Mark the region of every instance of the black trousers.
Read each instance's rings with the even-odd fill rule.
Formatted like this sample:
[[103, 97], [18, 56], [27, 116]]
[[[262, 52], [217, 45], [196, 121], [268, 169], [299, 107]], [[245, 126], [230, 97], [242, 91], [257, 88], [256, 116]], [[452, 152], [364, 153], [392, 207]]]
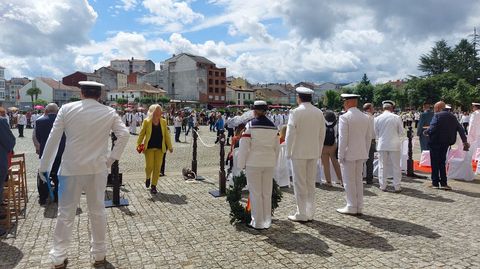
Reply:
[[[44, 202], [48, 199], [49, 195], [48, 185], [40, 179], [39, 175], [37, 175], [37, 188], [39, 195], [39, 201]], [[53, 181], [55, 185], [54, 192], [54, 201], [51, 202], [56, 202], [58, 199], [58, 178], [57, 174], [52, 174], [50, 175], [50, 179], [51, 183]]]
[[180, 142], [179, 138], [180, 140], [181, 128], [182, 127], [175, 127], [175, 142]]
[[433, 186], [447, 186], [446, 163], [446, 156], [449, 146], [450, 145], [434, 145], [430, 144], [430, 154], [432, 174], [431, 173], [432, 183]]
[[463, 123], [462, 124], [465, 130], [465, 134], [468, 135], [468, 129], [469, 123], [467, 122]]
[[165, 174], [165, 170], [166, 156], [166, 151], [163, 156], [162, 167], [161, 165], [160, 173], [161, 175]]
[[366, 175], [365, 179], [366, 183], [372, 184], [373, 182], [373, 174], [374, 166], [373, 168], [374, 157], [374, 153], [376, 149], [376, 141], [374, 140], [372, 140], [369, 152], [369, 158], [366, 162]]
[[18, 125], [19, 138], [20, 137], [24, 137], [24, 125]]

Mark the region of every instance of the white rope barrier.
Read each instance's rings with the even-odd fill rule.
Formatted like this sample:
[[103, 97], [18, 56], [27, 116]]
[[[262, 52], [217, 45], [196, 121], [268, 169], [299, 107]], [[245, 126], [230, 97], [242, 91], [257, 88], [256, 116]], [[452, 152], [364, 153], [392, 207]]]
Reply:
[[206, 147], [211, 148], [216, 147], [216, 145], [209, 145], [205, 143], [197, 131], [193, 129], [193, 130], [197, 135], [198, 138], [202, 144]]

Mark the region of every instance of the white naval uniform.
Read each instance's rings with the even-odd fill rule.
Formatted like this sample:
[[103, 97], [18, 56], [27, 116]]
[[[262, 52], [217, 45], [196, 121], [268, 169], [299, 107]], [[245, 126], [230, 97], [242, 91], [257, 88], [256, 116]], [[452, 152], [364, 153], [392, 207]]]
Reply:
[[470, 117], [468, 129], [468, 141], [471, 145], [470, 150], [475, 154], [478, 147], [480, 147], [480, 109], [478, 109], [470, 114]]
[[[108, 172], [107, 162], [120, 159], [129, 137], [128, 131], [115, 110], [92, 99], [85, 99], [80, 101], [69, 103], [62, 106], [59, 111], [45, 146], [39, 169], [40, 173], [51, 170], [63, 132], [66, 136], [66, 144], [59, 171], [59, 190], [58, 215], [54, 235], [53, 247], [49, 254], [55, 264], [61, 264], [67, 257], [67, 250], [70, 243], [76, 208], [79, 202], [82, 189], [86, 193], [91, 229], [92, 239], [91, 253], [96, 261], [104, 258], [106, 254], [106, 221], [104, 203], [104, 195]], [[108, 146], [112, 130], [116, 134], [117, 140], [111, 152]]]
[[137, 118], [135, 114], [134, 113], [130, 113], [127, 117], [127, 119], [129, 122], [129, 132], [132, 134], [136, 134], [137, 124]]
[[347, 209], [349, 213], [361, 213], [363, 208], [363, 176], [362, 178], [363, 164], [368, 158], [371, 141], [373, 136], [370, 123], [370, 118], [355, 107], [349, 109], [346, 113], [340, 116], [339, 121], [338, 157], [341, 164], [342, 175], [346, 194]]
[[387, 169], [384, 169], [389, 165], [391, 165], [393, 173], [393, 183], [395, 190], [400, 190], [401, 177], [402, 177], [400, 164], [401, 154], [401, 147], [403, 131], [403, 125], [401, 118], [387, 110], [385, 110], [382, 114], [375, 119], [375, 135], [378, 140], [376, 149], [379, 153], [379, 172], [378, 174], [380, 189], [385, 190], [387, 186]]
[[279, 139], [277, 135], [278, 130], [270, 120], [266, 117], [262, 117], [251, 120], [248, 124], [240, 140], [239, 152], [237, 156], [238, 160], [238, 165], [241, 169], [246, 167], [246, 174], [251, 205], [251, 213], [252, 219], [250, 225], [255, 228], [260, 229], [265, 229], [270, 227], [271, 223], [271, 214], [272, 207], [271, 205], [274, 170], [277, 160], [279, 149]]
[[143, 122], [143, 121], [146, 117], [146, 115], [142, 112], [138, 112], [135, 114], [136, 120], [138, 125], [141, 126]]
[[287, 128], [286, 140], [287, 148], [287, 155], [292, 161], [294, 190], [297, 205], [297, 209], [294, 216], [298, 220], [303, 221], [312, 220], [315, 212], [315, 182], [317, 175], [317, 162], [321, 155], [326, 132], [325, 121], [322, 111], [308, 102], [303, 102], [295, 109], [290, 112]]

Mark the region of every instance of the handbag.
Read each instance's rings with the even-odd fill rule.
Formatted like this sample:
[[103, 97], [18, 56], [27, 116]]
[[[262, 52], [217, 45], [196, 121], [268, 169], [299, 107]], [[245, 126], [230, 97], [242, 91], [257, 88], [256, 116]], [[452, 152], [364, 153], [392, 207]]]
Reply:
[[141, 145], [138, 145], [136, 149], [139, 154], [143, 153], [145, 149], [145, 145], [143, 144], [139, 144]]

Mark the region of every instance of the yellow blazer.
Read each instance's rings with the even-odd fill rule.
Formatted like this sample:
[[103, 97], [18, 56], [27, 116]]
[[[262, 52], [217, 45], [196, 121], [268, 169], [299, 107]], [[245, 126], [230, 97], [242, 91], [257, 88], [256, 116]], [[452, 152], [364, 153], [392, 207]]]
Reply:
[[[151, 120], [147, 118], [143, 121], [139, 135], [137, 141], [137, 148], [143, 142], [144, 145], [146, 150], [151, 136], [152, 130], [152, 120]], [[172, 145], [170, 135], [167, 128], [167, 123], [165, 119], [161, 117], [160, 122], [160, 124], [163, 138], [162, 145], [162, 151], [165, 152], [172, 149]]]

